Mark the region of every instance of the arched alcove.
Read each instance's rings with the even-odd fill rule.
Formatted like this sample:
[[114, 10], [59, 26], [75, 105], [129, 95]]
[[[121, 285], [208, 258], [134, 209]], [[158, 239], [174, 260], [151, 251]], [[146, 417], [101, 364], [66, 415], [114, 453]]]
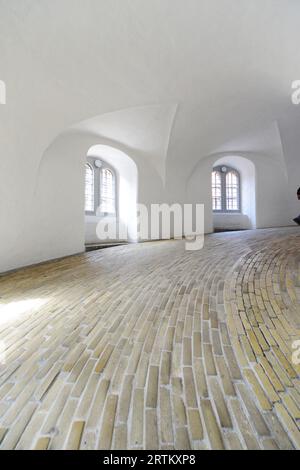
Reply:
[[234, 212], [213, 212], [213, 225], [215, 230], [235, 230], [252, 229], [256, 228], [256, 183], [255, 166], [253, 162], [244, 157], [234, 155], [232, 156], [225, 156], [220, 158], [214, 162], [212, 169], [218, 167], [227, 166], [237, 171], [240, 176], [240, 206], [238, 211]]
[[[128, 233], [129, 237], [129, 241], [136, 241], [137, 237], [137, 209], [138, 174], [136, 165], [132, 159], [126, 154], [120, 150], [107, 145], [94, 145], [89, 150], [87, 154], [88, 159], [94, 157], [107, 164], [113, 169], [116, 175], [116, 197], [117, 207], [116, 216], [112, 216], [106, 217], [107, 222], [112, 219], [117, 223], [121, 223]], [[90, 244], [96, 243], [106, 240], [101, 240], [97, 234], [97, 226], [102, 217], [99, 215], [85, 215], [85, 243]], [[109, 241], [123, 241], [117, 239]]]
[[[112, 146], [98, 143], [100, 139], [93, 135], [76, 132], [66, 132], [58, 137], [49, 147], [44, 154], [38, 170], [37, 184], [34, 192], [35, 204], [32, 209], [39, 222], [38, 227], [34, 235], [38, 241], [36, 245], [37, 259], [52, 259], [85, 251], [86, 238], [85, 213], [85, 166], [87, 155], [93, 152], [95, 156], [100, 155], [102, 159], [113, 167], [118, 175], [121, 189], [119, 193], [120, 214], [122, 221], [128, 229], [130, 235], [129, 240], [134, 242], [137, 229], [136, 224], [136, 206], [138, 183], [138, 169], [134, 159], [128, 156], [124, 151]], [[96, 237], [97, 222], [89, 231]], [[94, 238], [95, 243], [102, 242], [98, 238]]]

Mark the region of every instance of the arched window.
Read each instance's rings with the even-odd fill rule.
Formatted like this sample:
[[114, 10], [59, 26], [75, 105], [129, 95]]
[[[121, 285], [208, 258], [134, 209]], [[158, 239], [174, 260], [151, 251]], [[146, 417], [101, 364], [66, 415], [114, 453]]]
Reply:
[[213, 209], [214, 211], [218, 211], [222, 210], [222, 181], [221, 174], [218, 170], [212, 172], [212, 185], [213, 205]]
[[94, 171], [92, 167], [89, 163], [86, 163], [85, 166], [85, 211], [94, 213], [95, 209], [94, 187]]
[[96, 215], [100, 216], [111, 215], [116, 215], [116, 178], [114, 170], [97, 158], [89, 157], [88, 161], [85, 165], [85, 211], [87, 215]]
[[113, 215], [116, 213], [115, 194], [115, 177], [113, 173], [110, 169], [106, 168], [101, 168], [100, 185], [100, 213], [105, 214]]
[[236, 171], [232, 170], [231, 170], [226, 173], [226, 209], [230, 211], [238, 211], [239, 209], [239, 175]]
[[241, 208], [240, 185], [240, 175], [238, 171], [232, 168], [225, 166], [221, 166], [213, 169], [212, 176], [212, 187], [213, 209], [214, 212], [240, 212]]

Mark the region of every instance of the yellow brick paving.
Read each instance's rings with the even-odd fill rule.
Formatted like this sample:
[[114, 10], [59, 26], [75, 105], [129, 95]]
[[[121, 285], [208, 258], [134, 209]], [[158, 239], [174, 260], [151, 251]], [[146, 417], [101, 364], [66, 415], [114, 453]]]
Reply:
[[0, 365], [0, 449], [162, 449], [300, 449], [300, 367], [292, 363], [292, 343], [300, 338], [300, 232], [298, 227], [206, 236], [204, 249], [198, 252], [185, 252], [183, 241], [160, 242], [126, 246], [84, 254], [26, 269], [0, 277], [0, 344], [5, 350], [4, 363]]

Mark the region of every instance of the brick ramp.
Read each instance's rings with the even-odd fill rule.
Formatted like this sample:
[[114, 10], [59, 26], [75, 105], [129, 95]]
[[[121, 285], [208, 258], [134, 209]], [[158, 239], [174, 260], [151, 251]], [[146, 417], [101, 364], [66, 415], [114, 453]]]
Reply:
[[299, 368], [291, 363], [291, 342], [299, 337], [299, 269], [300, 229], [288, 228], [206, 236], [205, 248], [198, 252], [186, 252], [183, 242], [174, 241], [125, 246], [85, 254], [22, 270], [0, 278], [0, 340], [5, 361], [0, 367], [0, 449], [287, 449], [300, 448], [299, 434], [300, 402]]

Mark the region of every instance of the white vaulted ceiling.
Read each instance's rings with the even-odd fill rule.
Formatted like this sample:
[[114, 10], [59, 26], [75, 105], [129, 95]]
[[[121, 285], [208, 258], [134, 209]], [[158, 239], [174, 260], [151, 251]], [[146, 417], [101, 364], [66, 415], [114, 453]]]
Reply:
[[131, 108], [101, 115], [81, 122], [71, 127], [67, 132], [71, 130], [85, 132], [97, 136], [106, 141], [111, 145], [115, 145], [124, 148], [128, 154], [138, 153], [140, 158], [145, 158], [151, 161], [154, 167], [164, 183], [165, 181], [166, 159], [169, 145], [169, 141], [177, 106], [175, 105], [152, 105], [141, 107]]
[[8, 86], [8, 100], [13, 105], [17, 126], [26, 117], [25, 128], [36, 127], [43, 121], [45, 144], [68, 126], [88, 118], [125, 109], [153, 105], [166, 106], [178, 104], [178, 111], [170, 142], [168, 157], [175, 160], [197, 159], [250, 132], [254, 133], [289, 112], [293, 112], [290, 100], [291, 81], [300, 77], [300, 62], [298, 58], [300, 3], [296, 0], [110, 0], [27, 0], [0, 0], [1, 71]]

